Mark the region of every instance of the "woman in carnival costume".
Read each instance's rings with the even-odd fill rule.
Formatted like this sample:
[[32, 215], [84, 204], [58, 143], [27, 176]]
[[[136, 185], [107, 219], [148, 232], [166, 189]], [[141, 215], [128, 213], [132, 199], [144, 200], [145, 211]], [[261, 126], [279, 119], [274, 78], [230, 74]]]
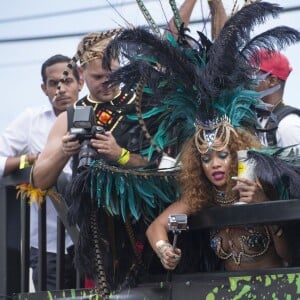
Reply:
[[[275, 184], [281, 182], [281, 188], [288, 190], [288, 197], [299, 197], [299, 191], [296, 187], [300, 177], [300, 168], [290, 167], [278, 158], [268, 158], [249, 149], [255, 148], [260, 148], [258, 141], [243, 129], [233, 128], [231, 124], [226, 121], [216, 124], [213, 134], [210, 127], [199, 126], [196, 134], [186, 144], [181, 155], [182, 167], [181, 179], [182, 189], [182, 198], [168, 207], [148, 228], [147, 235], [151, 245], [166, 269], [174, 269], [178, 263], [182, 252], [178, 248], [174, 250], [168, 239], [168, 215], [173, 214], [185, 214], [190, 215], [208, 207], [217, 206], [228, 206], [239, 202], [250, 203], [261, 202], [279, 199], [278, 195], [275, 191]], [[224, 261], [224, 269], [229, 270], [235, 270], [256, 269], [287, 266], [292, 263], [292, 253], [287, 242], [284, 229], [278, 225], [246, 225], [237, 227], [228, 227], [210, 231], [210, 246], [218, 257]], [[248, 157], [254, 157], [258, 162], [256, 168], [257, 180], [251, 180], [237, 176], [238, 162], [236, 151], [249, 148]], [[282, 180], [283, 177], [288, 177], [288, 184], [284, 188]], [[271, 176], [278, 172], [276, 179], [271, 180]], [[228, 134], [225, 141], [223, 134]], [[236, 184], [237, 181], [243, 184]], [[268, 177], [266, 172], [270, 172]], [[268, 184], [263, 184], [264, 180]]]
[[[248, 38], [249, 30], [254, 23], [264, 19], [267, 14], [276, 14], [280, 8], [275, 5], [262, 2], [258, 2], [245, 7], [226, 23], [218, 38], [208, 51], [206, 65], [193, 73], [200, 82], [198, 86], [194, 84], [198, 93], [196, 99], [195, 131], [186, 142], [181, 153], [181, 198], [170, 206], [147, 228], [147, 236], [152, 247], [166, 269], [173, 270], [178, 264], [181, 257], [181, 249], [172, 247], [168, 238], [168, 216], [172, 214], [194, 214], [207, 207], [232, 205], [239, 202], [250, 203], [270, 201], [277, 199], [299, 199], [300, 193], [299, 185], [300, 175], [299, 158], [293, 149], [275, 149], [262, 148], [255, 135], [250, 132], [255, 125], [255, 117], [253, 107], [262, 105], [259, 100], [264, 94], [271, 93], [271, 89], [257, 95], [248, 88], [264, 78], [251, 77], [251, 60], [260, 58], [256, 56], [258, 48], [268, 49], [270, 56], [276, 47], [299, 41], [299, 32], [286, 27], [274, 28], [250, 40]], [[215, 254], [223, 263], [224, 270], [246, 270], [288, 266], [294, 264], [293, 247], [289, 239], [289, 234], [281, 225], [263, 225], [259, 224], [219, 228], [209, 232], [208, 242]], [[238, 176], [238, 150], [247, 150], [247, 158], [255, 161], [255, 176], [252, 180]], [[256, 17], [252, 14], [256, 9], [259, 13]], [[284, 150], [288, 152], [288, 156], [283, 155]], [[287, 32], [286, 39], [282, 34]]]
[[[226, 22], [218, 37], [211, 43], [203, 34], [199, 33], [199, 42], [188, 36], [183, 27], [178, 42], [170, 35], [165, 42], [141, 27], [125, 30], [117, 36], [108, 48], [107, 54], [113, 53], [117, 49], [122, 51], [129, 60], [129, 64], [112, 74], [111, 81], [121, 81], [130, 86], [137, 82], [137, 102], [142, 102], [141, 92], [146, 84], [158, 106], [151, 110], [152, 115], [157, 114], [161, 120], [157, 133], [150, 137], [153, 149], [166, 149], [172, 142], [175, 135], [180, 145], [185, 144], [181, 152], [180, 160], [182, 164], [180, 175], [181, 198], [170, 206], [148, 227], [147, 234], [150, 243], [166, 269], [173, 269], [177, 266], [181, 253], [179, 249], [174, 250], [168, 240], [168, 215], [173, 214], [192, 214], [206, 207], [231, 205], [239, 201], [248, 203], [284, 199], [299, 198], [300, 192], [298, 185], [300, 177], [299, 156], [294, 156], [292, 149], [287, 157], [282, 149], [263, 149], [253, 133], [257, 125], [255, 108], [263, 105], [261, 98], [272, 91], [255, 92], [253, 88], [261, 78], [254, 77], [253, 59], [260, 61], [256, 54], [258, 49], [267, 49], [270, 53], [300, 40], [298, 31], [285, 26], [275, 27], [251, 39], [250, 34], [254, 26], [264, 22], [269, 15], [275, 16], [282, 10], [278, 5], [264, 2], [255, 2], [241, 9]], [[291, 264], [293, 259], [286, 238], [286, 231], [280, 226], [254, 225], [220, 229], [210, 232], [210, 244], [217, 257], [224, 261], [224, 267], [228, 270], [275, 267]], [[237, 177], [237, 154], [238, 150], [246, 150], [249, 158], [253, 158], [256, 163], [254, 180]], [[144, 114], [137, 112], [142, 127]]]

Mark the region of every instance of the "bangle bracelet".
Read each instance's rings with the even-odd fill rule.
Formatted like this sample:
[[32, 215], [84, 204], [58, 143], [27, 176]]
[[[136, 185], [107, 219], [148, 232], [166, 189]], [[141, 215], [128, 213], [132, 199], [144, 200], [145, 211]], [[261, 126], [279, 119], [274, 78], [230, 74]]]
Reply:
[[281, 237], [283, 234], [283, 228], [281, 226], [277, 225], [273, 225], [272, 228], [273, 234], [278, 237]]
[[280, 225], [274, 233], [277, 237], [281, 237], [283, 234], [283, 230], [281, 226]]
[[27, 165], [28, 167], [29, 163], [27, 159], [27, 155], [24, 154], [20, 156], [19, 170], [20, 169], [24, 169]]
[[164, 253], [168, 250], [173, 248], [171, 244], [167, 241], [163, 240], [158, 240], [160, 241], [157, 241], [155, 245], [157, 249], [158, 253], [158, 257], [161, 258], [163, 257]]
[[124, 148], [122, 148], [122, 150], [121, 155], [117, 161], [117, 163], [119, 163], [121, 165], [126, 165], [129, 160], [130, 156], [130, 151]]

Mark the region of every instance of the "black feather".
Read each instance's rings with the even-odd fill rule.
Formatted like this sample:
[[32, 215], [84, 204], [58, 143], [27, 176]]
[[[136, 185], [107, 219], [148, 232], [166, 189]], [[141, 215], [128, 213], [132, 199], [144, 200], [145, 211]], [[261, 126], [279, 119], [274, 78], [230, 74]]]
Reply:
[[281, 9], [278, 5], [262, 2], [257, 2], [243, 8], [228, 20], [225, 24], [219, 35], [210, 49], [209, 54], [209, 59], [205, 69], [204, 77], [206, 80], [206, 90], [210, 91], [210, 96], [213, 98], [218, 98], [223, 89], [233, 89], [249, 80], [250, 69], [240, 52], [243, 47], [250, 39], [250, 33], [255, 25], [263, 23], [268, 15], [277, 16]]
[[68, 214], [68, 220], [70, 225], [74, 225], [78, 224], [80, 225], [83, 216], [89, 215], [92, 208], [92, 201], [85, 201], [91, 197], [89, 197], [90, 191], [90, 183], [91, 179], [90, 174], [90, 168], [86, 168], [79, 173], [74, 176], [71, 182], [67, 185], [66, 190], [66, 201], [69, 205]]
[[251, 63], [256, 62], [259, 66], [260, 60], [259, 62], [260, 57], [257, 53], [257, 49], [265, 49], [271, 52], [276, 50], [279, 51], [283, 49], [287, 46], [294, 44], [300, 41], [300, 32], [292, 28], [285, 26], [280, 26], [273, 28], [262, 33], [256, 36], [247, 43], [240, 52], [246, 57], [251, 57]]
[[[182, 84], [189, 87], [195, 83], [195, 64], [191, 63], [191, 58], [183, 51], [179, 47], [175, 47], [155, 36], [145, 29], [141, 27], [125, 30], [114, 39], [109, 46], [105, 56], [109, 56], [111, 52], [119, 51], [125, 55], [130, 62], [140, 64], [140, 66], [135, 65], [134, 68], [139, 74], [147, 79], [153, 78], [149, 75], [150, 70], [155, 73], [159, 72], [161, 76], [171, 78], [177, 74], [181, 75]], [[129, 74], [120, 75], [121, 70], [116, 73], [119, 78], [127, 78]], [[139, 58], [144, 57], [143, 63]], [[144, 58], [148, 58], [148, 63], [145, 63], [146, 59]], [[114, 80], [114, 74], [111, 79]], [[105, 60], [109, 62], [109, 58]], [[147, 85], [151, 85], [150, 81]], [[152, 84], [153, 87], [154, 80]]]
[[[254, 159], [256, 163], [255, 171], [258, 178], [269, 185], [277, 188], [278, 196], [281, 199], [287, 199], [285, 198], [294, 199], [300, 199], [300, 165], [295, 164], [291, 164], [281, 158], [274, 155], [270, 155], [254, 151], [248, 151], [248, 157]], [[297, 160], [299, 161], [300, 157], [298, 156]]]

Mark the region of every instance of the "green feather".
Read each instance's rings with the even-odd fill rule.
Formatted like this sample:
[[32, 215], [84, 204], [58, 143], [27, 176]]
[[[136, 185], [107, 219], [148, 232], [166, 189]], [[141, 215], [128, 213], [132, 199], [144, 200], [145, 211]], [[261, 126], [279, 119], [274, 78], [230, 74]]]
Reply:
[[140, 216], [140, 215], [137, 209], [137, 201], [139, 201], [139, 199], [136, 199], [135, 196], [132, 183], [131, 181], [127, 183], [128, 199], [128, 204], [130, 213], [131, 213], [136, 220], [138, 220]]
[[127, 183], [126, 174], [121, 174], [120, 180], [124, 186], [124, 190], [121, 192], [120, 190], [120, 196], [119, 200], [120, 206], [120, 210], [123, 221], [125, 222], [127, 217], [127, 212], [126, 208], [127, 204]]
[[105, 207], [108, 212], [112, 215], [113, 215], [112, 206], [111, 208], [112, 203], [111, 198], [111, 193], [112, 181], [111, 174], [107, 172], [106, 177], [107, 177], [106, 181], [105, 192]]

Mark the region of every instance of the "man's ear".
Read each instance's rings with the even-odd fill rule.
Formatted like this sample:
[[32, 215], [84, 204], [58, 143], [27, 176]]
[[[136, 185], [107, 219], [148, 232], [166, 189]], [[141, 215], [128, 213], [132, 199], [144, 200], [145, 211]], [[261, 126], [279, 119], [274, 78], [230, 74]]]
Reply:
[[82, 67], [79, 66], [77, 67], [80, 79], [79, 80], [79, 91], [81, 91], [84, 85], [83, 72], [83, 71]]
[[269, 74], [269, 78], [270, 86], [274, 86], [280, 84], [280, 79], [276, 76], [271, 74], [270, 76]]
[[48, 93], [46, 85], [43, 83], [41, 84], [41, 88], [45, 95], [48, 96]]
[[80, 79], [83, 79], [83, 68], [81, 66], [77, 66], [78, 74], [79, 72]]

